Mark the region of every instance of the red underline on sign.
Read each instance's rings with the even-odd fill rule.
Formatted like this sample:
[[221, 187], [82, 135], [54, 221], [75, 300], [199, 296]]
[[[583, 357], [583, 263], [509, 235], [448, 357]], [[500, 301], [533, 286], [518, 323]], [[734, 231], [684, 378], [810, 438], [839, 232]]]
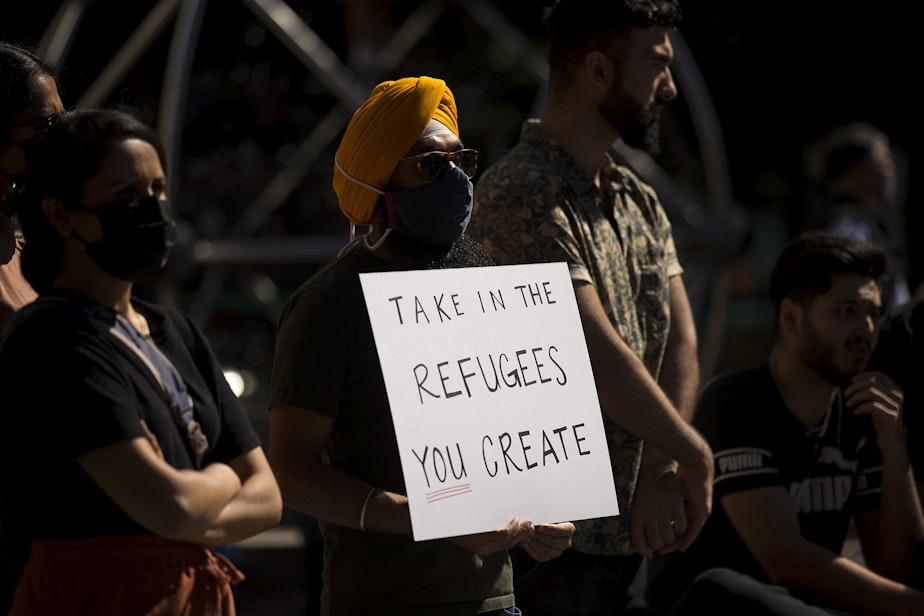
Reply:
[[428, 503], [430, 503], [460, 495], [465, 493], [472, 492], [470, 484], [459, 484], [461, 485], [444, 488], [430, 492], [425, 495]]

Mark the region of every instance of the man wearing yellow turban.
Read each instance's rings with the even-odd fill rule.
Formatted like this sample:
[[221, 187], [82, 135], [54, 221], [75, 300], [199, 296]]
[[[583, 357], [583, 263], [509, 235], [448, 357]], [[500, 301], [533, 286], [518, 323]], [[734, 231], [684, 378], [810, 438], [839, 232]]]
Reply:
[[383, 82], [376, 87], [368, 99], [353, 115], [336, 154], [333, 184], [343, 212], [353, 224], [368, 225], [379, 196], [371, 186], [383, 189], [399, 161], [424, 132], [431, 120], [437, 120], [457, 137], [459, 136], [457, 113], [454, 97], [444, 81], [424, 76]]
[[571, 523], [538, 526], [516, 519], [499, 531], [454, 538], [415, 542], [411, 534], [410, 514], [391, 412], [359, 278], [360, 273], [427, 268], [494, 265], [493, 259], [464, 233], [472, 210], [472, 177], [476, 171], [477, 153], [462, 146], [454, 97], [443, 80], [421, 76], [380, 83], [352, 117], [336, 154], [333, 184], [342, 210], [352, 225], [370, 225], [368, 234], [349, 243], [337, 258], [300, 287], [286, 305], [279, 322], [271, 389], [269, 455], [286, 504], [317, 518], [325, 544], [321, 613], [389, 613], [464, 616], [478, 614], [500, 615], [514, 607], [511, 563], [506, 549], [520, 545], [540, 561], [556, 557], [569, 546], [574, 527]]

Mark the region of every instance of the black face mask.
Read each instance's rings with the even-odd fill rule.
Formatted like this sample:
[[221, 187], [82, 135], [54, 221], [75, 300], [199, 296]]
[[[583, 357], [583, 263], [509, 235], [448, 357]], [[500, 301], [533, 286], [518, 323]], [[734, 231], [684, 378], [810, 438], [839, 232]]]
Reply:
[[79, 204], [69, 207], [98, 216], [104, 237], [95, 243], [88, 243], [77, 235], [78, 239], [84, 243], [87, 255], [101, 268], [112, 276], [129, 281], [135, 281], [162, 268], [166, 263], [177, 236], [176, 224], [171, 214], [169, 202], [152, 196], [139, 199], [132, 199], [109, 203], [92, 208]]

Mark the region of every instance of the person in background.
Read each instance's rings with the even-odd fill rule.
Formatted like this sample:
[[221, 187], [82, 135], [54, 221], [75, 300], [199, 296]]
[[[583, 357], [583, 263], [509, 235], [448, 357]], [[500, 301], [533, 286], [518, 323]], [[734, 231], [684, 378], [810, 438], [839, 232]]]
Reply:
[[882, 247], [886, 254], [887, 268], [882, 283], [884, 309], [891, 311], [909, 301], [912, 296], [908, 280], [908, 264], [898, 207], [898, 177], [895, 158], [889, 137], [884, 131], [864, 122], [856, 122], [836, 127], [824, 136], [816, 146], [822, 176], [821, 181], [825, 202], [817, 229], [872, 242]]
[[670, 224], [655, 191], [629, 167], [613, 146], [619, 140], [632, 147], [657, 153], [660, 111], [678, 95], [670, 69], [674, 54], [669, 34], [681, 17], [680, 5], [672, 0], [599, 2], [587, 0], [559, 0], [546, 11], [550, 75], [548, 101], [540, 119], [527, 119], [515, 147], [481, 175], [475, 189], [475, 208], [470, 232], [502, 264], [563, 261], [568, 264], [589, 350], [609, 444], [620, 516], [578, 522], [572, 548], [553, 561], [540, 564], [518, 551], [514, 563], [518, 604], [529, 614], [620, 614], [631, 602], [630, 586], [644, 558], [656, 551], [685, 550], [695, 538], [711, 510], [713, 459], [706, 441], [688, 424], [699, 383], [696, 331]]
[[[914, 474], [918, 498], [924, 508], [924, 447], [921, 442], [924, 437], [924, 394], [922, 390], [924, 370], [924, 297], [917, 297], [887, 314], [882, 318], [879, 339], [870, 362], [870, 369], [882, 371], [889, 375], [903, 390], [903, 420], [906, 431], [907, 449]], [[911, 582], [916, 588], [924, 588], [924, 545], [918, 558], [917, 568]]]
[[287, 505], [317, 518], [325, 544], [321, 615], [346, 613], [423, 615], [516, 614], [508, 548], [518, 544], [539, 561], [553, 558], [569, 545], [575, 527], [569, 522], [539, 526], [517, 518], [495, 532], [417, 542], [413, 539], [408, 501], [384, 379], [360, 282], [360, 273], [438, 268], [492, 266], [495, 260], [465, 234], [472, 208], [472, 178], [477, 168], [477, 151], [462, 146], [454, 95], [443, 80], [424, 76], [381, 82], [353, 115], [336, 153], [333, 184], [341, 209], [352, 225], [368, 225], [370, 230], [347, 245], [340, 256], [304, 283], [288, 301], [278, 323], [270, 402], [269, 456]]
[[59, 94], [54, 68], [32, 50], [7, 42], [0, 42], [0, 147], [0, 332], [13, 312], [36, 297], [36, 293], [22, 276], [20, 265], [22, 237], [12, 214], [12, 203], [28, 170], [28, 153], [52, 120], [64, 110]]
[[[915, 490], [902, 424], [903, 392], [887, 374], [866, 368], [877, 342], [881, 303], [879, 281], [885, 270], [885, 254], [877, 245], [847, 237], [813, 231], [792, 239], [778, 256], [771, 277], [769, 295], [776, 308], [774, 340], [766, 362], [754, 368], [718, 375], [705, 386], [696, 405], [694, 424], [711, 443], [715, 454], [714, 510], [700, 535], [687, 552], [656, 557], [650, 589], [652, 607], [666, 611], [696, 576], [724, 568], [761, 584], [751, 598], [765, 609], [782, 596], [804, 603], [799, 614], [810, 606], [857, 615], [923, 613], [924, 594], [906, 585], [914, 571], [917, 549], [924, 537], [924, 520]], [[705, 593], [685, 597], [673, 614], [765, 613], [748, 610], [741, 612]], [[856, 524], [865, 563], [842, 554], [851, 523]]]
[[[7, 42], [0, 42], [0, 169], [0, 333], [14, 312], [38, 296], [22, 275], [20, 261], [23, 240], [17, 221], [12, 214], [12, 203], [26, 173], [28, 151], [53, 118], [63, 111], [53, 67], [32, 50]], [[0, 524], [0, 551], [4, 555], [0, 580], [0, 613], [6, 614], [11, 604], [13, 587], [18, 567], [15, 563], [6, 563], [5, 532]]]
[[924, 393], [921, 389], [924, 370], [924, 298], [917, 298], [886, 314], [882, 320], [879, 339], [870, 363], [870, 367], [887, 373], [902, 389], [904, 394], [903, 419], [908, 432], [908, 450], [914, 469], [919, 493], [924, 499], [924, 447], [919, 446], [924, 423]]
[[249, 538], [281, 520], [282, 498], [258, 436], [225, 379], [222, 368], [204, 335], [185, 313], [132, 297], [133, 283], [157, 272], [166, 263], [177, 234], [167, 197], [166, 154], [155, 132], [129, 112], [101, 109], [62, 113], [47, 131], [30, 156], [29, 174], [17, 211], [25, 240], [22, 271], [40, 297], [15, 313], [0, 344], [0, 383], [5, 395], [0, 445], [4, 490], [0, 495], [1, 526], [26, 560], [9, 614], [165, 615], [169, 614], [230, 615], [236, 613], [230, 584], [240, 581], [243, 574], [213, 548]]

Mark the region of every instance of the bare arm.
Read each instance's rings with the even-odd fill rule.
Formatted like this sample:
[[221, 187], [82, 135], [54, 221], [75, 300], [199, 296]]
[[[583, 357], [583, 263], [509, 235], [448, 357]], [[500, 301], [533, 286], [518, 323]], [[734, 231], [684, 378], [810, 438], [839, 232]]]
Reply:
[[[322, 452], [334, 422], [327, 416], [302, 408], [279, 406], [270, 408], [269, 458], [278, 480], [284, 501], [287, 505], [320, 519], [356, 529], [360, 528], [360, 516], [366, 497], [375, 486], [322, 463]], [[378, 490], [366, 506], [365, 526], [367, 530], [407, 534], [411, 533], [410, 514], [406, 496]]]
[[223, 510], [241, 492], [241, 480], [230, 466], [219, 463], [211, 464], [200, 471], [176, 469], [164, 460], [158, 449], [148, 438], [139, 437], [129, 440], [119, 441], [84, 454], [77, 459], [82, 468], [127, 515], [154, 534], [170, 539], [201, 543], [204, 532], [214, 524]]
[[640, 436], [659, 450], [669, 452], [681, 465], [700, 470], [708, 468], [711, 478], [712, 454], [707, 443], [686, 421], [640, 360], [624, 342], [609, 321], [592, 285], [582, 282], [575, 282], [575, 291], [601, 405], [603, 412], [630, 433]]
[[[678, 468], [677, 462], [664, 452], [647, 443], [642, 456], [638, 487], [632, 503], [631, 520], [633, 543], [641, 555], [647, 556], [656, 551], [663, 553], [686, 549], [698, 535], [701, 526], [688, 527], [686, 518], [696, 519], [696, 513], [686, 511], [683, 487], [676, 475]], [[673, 276], [670, 281], [671, 323], [658, 383], [681, 416], [688, 422], [692, 419], [694, 403], [699, 384], [699, 372], [695, 323], [681, 276]]]
[[699, 386], [698, 344], [695, 323], [684, 284], [680, 276], [675, 276], [670, 279], [670, 307], [671, 321], [666, 350], [659, 377], [659, 384], [683, 418], [689, 422], [692, 418], [695, 401]]
[[[575, 290], [603, 412], [628, 431], [645, 439], [639, 483], [632, 504], [632, 543], [643, 557], [657, 550], [686, 549], [698, 534], [711, 511], [713, 464], [712, 452], [705, 441], [690, 425], [669, 396], [676, 396], [690, 416], [697, 386], [695, 329], [683, 285], [678, 276], [671, 280], [671, 304], [678, 314], [676, 333], [672, 326], [669, 342], [671, 359], [665, 381], [671, 395], [652, 377], [641, 361], [629, 348], [609, 321], [593, 287], [586, 283], [575, 283]], [[686, 357], [690, 366], [681, 366]]]
[[891, 614], [897, 616], [919, 614], [924, 607], [924, 593], [888, 579], [842, 556], [803, 538], [788, 495], [783, 487], [774, 486], [753, 489], [723, 496], [721, 502], [732, 523], [773, 583], [809, 596], [827, 607], [858, 615]]
[[[409, 505], [405, 495], [385, 491], [362, 480], [325, 465], [322, 461], [321, 455], [333, 424], [330, 418], [310, 410], [294, 407], [280, 406], [271, 408], [269, 449], [271, 465], [275, 471], [286, 504], [320, 519], [353, 528], [360, 528], [360, 519], [364, 503], [366, 507], [363, 524], [366, 531], [412, 534]], [[514, 518], [503, 528], [496, 531], [451, 538], [453, 542], [475, 553], [484, 554], [513, 547], [535, 530], [530, 521]], [[574, 527], [568, 523], [571, 529], [567, 539], [568, 543]]]
[[915, 486], [913, 473], [907, 453], [902, 415], [903, 393], [888, 376], [880, 372], [868, 372], [855, 376], [851, 385], [844, 390], [847, 407], [856, 413], [870, 415], [877, 435], [877, 443], [883, 459], [880, 505], [878, 510], [861, 512], [855, 517], [867, 562], [874, 571], [896, 580], [906, 580], [914, 568], [918, 546], [924, 538], [924, 519]]
[[[670, 306], [671, 322], [664, 356], [658, 381], [659, 385], [678, 412], [687, 422], [691, 422], [700, 379], [697, 351], [697, 336], [695, 324], [684, 285], [680, 276], [673, 276], [670, 281]], [[666, 452], [658, 450], [654, 447], [645, 447], [642, 464], [648, 475], [655, 478], [659, 477], [665, 473], [676, 472], [677, 464]]]
[[213, 525], [206, 529], [201, 538], [201, 543], [212, 545], [222, 545], [240, 541], [277, 524], [281, 519], [283, 503], [279, 488], [263, 449], [258, 446], [247, 453], [239, 456], [230, 462], [231, 467], [241, 480], [242, 486], [241, 490], [223, 509]]

